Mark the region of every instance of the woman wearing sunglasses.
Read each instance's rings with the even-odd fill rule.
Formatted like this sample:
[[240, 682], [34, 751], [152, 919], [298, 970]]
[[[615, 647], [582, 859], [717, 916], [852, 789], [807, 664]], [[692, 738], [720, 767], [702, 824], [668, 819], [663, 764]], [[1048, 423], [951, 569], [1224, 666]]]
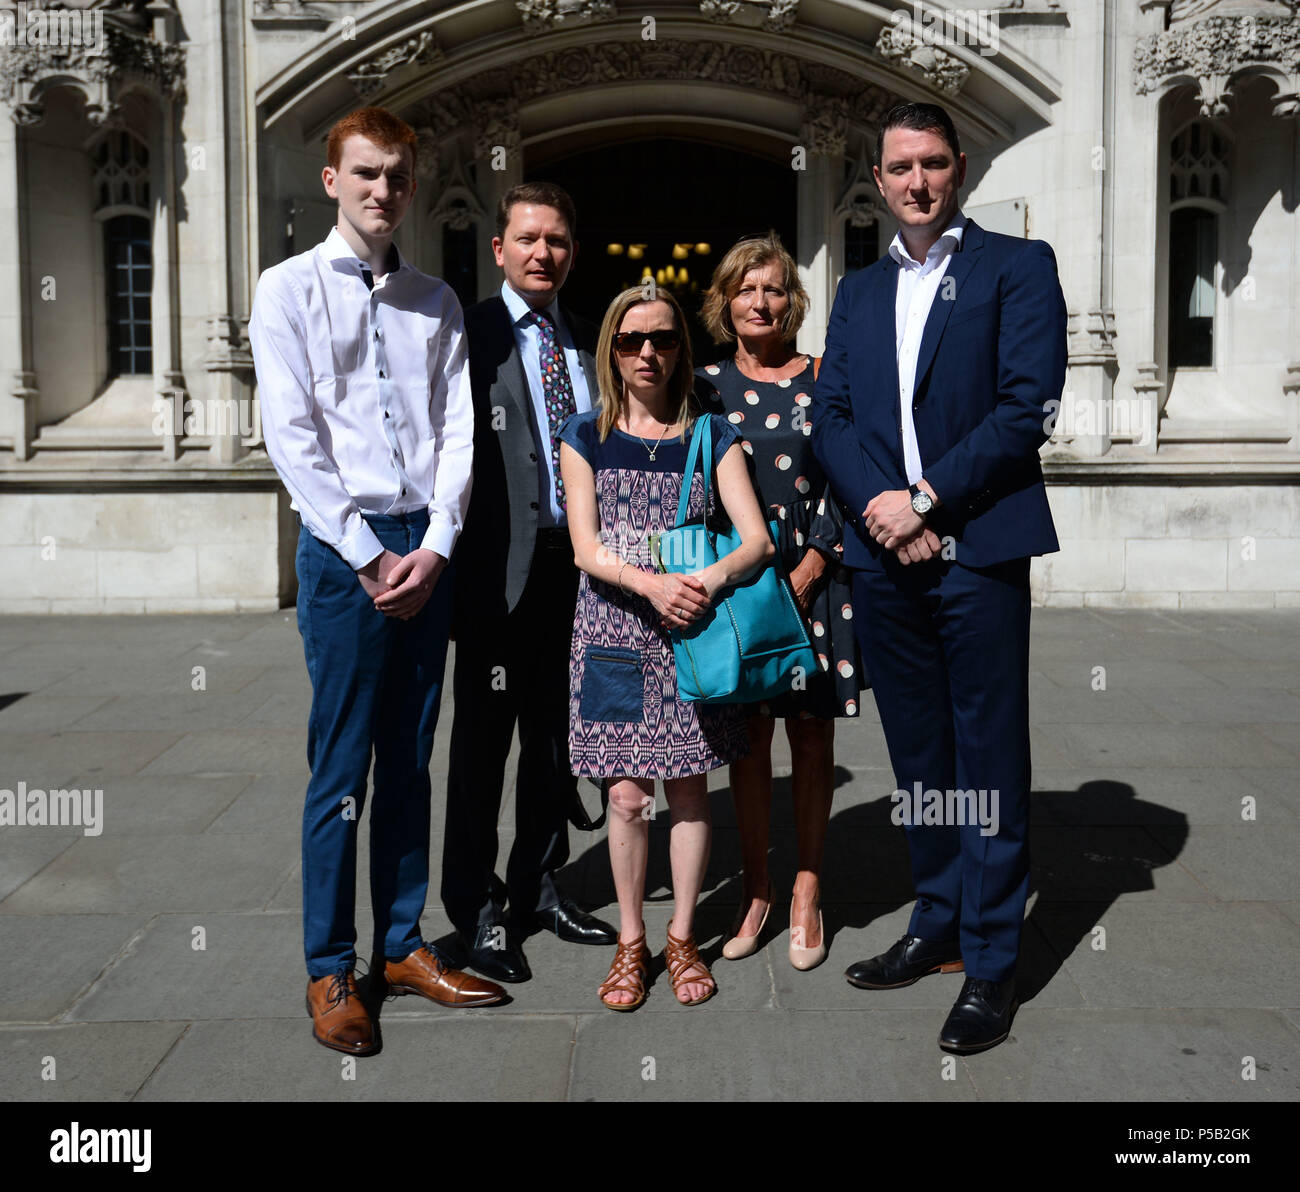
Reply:
[[736, 961], [756, 951], [775, 896], [768, 870], [769, 822], [772, 798], [772, 744], [776, 719], [783, 719], [791, 753], [791, 790], [798, 855], [790, 908], [789, 962], [798, 970], [812, 969], [826, 958], [819, 879], [834, 787], [833, 741], [836, 718], [857, 716], [864, 679], [853, 628], [847, 574], [840, 564], [843, 519], [812, 449], [810, 410], [816, 369], [812, 360], [793, 346], [808, 303], [794, 261], [774, 233], [737, 242], [720, 261], [704, 300], [701, 316], [716, 344], [735, 344], [734, 354], [700, 373], [716, 388], [729, 420], [741, 433], [764, 507], [779, 526], [778, 547], [797, 602], [808, 620], [821, 669], [801, 689], [747, 709], [750, 752], [730, 772], [742, 853], [743, 885], [739, 911], [722, 955]]
[[[647, 538], [673, 526], [694, 418], [692, 357], [681, 308], [665, 290], [650, 299], [636, 287], [616, 296], [603, 319], [597, 351], [599, 403], [591, 412], [571, 416], [560, 429], [560, 461], [569, 528], [581, 576], [571, 655], [570, 760], [574, 773], [605, 781], [609, 798], [609, 847], [620, 912], [619, 947], [598, 996], [610, 1010], [631, 1011], [644, 1002], [650, 957], [642, 911], [655, 780], [663, 780], [671, 818], [670, 857], [675, 907], [663, 953], [676, 998], [685, 1006], [700, 1004], [717, 991], [694, 942], [694, 914], [708, 859], [711, 832], [706, 773], [739, 758], [747, 748], [744, 721], [738, 706], [705, 706], [679, 701], [670, 633], [687, 628], [708, 611], [718, 591], [752, 574], [774, 554], [734, 429], [721, 418], [711, 419], [716, 467], [715, 490], [743, 541], [738, 549], [692, 575], [660, 574], [652, 566]], [[703, 482], [697, 470], [691, 483], [689, 515], [703, 516]]]

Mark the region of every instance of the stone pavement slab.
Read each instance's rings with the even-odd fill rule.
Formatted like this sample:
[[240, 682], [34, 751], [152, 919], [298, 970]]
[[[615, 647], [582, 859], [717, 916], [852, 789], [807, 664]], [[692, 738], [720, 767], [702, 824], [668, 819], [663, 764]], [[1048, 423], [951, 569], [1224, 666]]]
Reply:
[[[0, 1053], [4, 1058], [4, 1100], [31, 1102], [118, 1102], [131, 1100], [188, 1027], [182, 1022], [141, 1022], [20, 1027], [0, 1026]], [[53, 1079], [41, 1076], [52, 1071]]]
[[[203, 1019], [302, 1018], [306, 978], [301, 964], [302, 924], [301, 914], [262, 914], [200, 913], [188, 915], [156, 915], [132, 942], [129, 953], [118, 958], [68, 1014], [68, 1021], [184, 1021]], [[12, 917], [0, 916], [0, 928]]]
[[40, 872], [63, 851], [71, 847], [79, 832], [64, 835], [33, 832], [23, 835], [6, 828], [0, 855], [0, 907], [9, 895]]
[[[1034, 767], [1032, 805], [1035, 821], [1060, 825], [1131, 825], [1189, 830], [1192, 825], [1242, 825], [1243, 795], [1255, 796], [1257, 822], [1262, 825], [1295, 824], [1300, 805], [1273, 795], [1284, 790], [1293, 778], [1300, 784], [1300, 771], [1233, 768], [1142, 769], [1097, 765], [1081, 771]], [[1079, 782], [1080, 773], [1088, 775], [1086, 781]]]
[[[1040, 1010], [1031, 1005], [1018, 1014], [1008, 1043], [964, 1061], [979, 1099], [1005, 1101], [1097, 1101], [1250, 1102], [1295, 1100], [1300, 1094], [1300, 1066], [1297, 1062], [1297, 1032], [1281, 1015], [1265, 1010], [1118, 1009]], [[1255, 1079], [1243, 1079], [1243, 1062], [1248, 1055], [1256, 1059]]]
[[[961, 1062], [939, 1052], [934, 1042], [942, 1022], [933, 1012], [906, 1009], [877, 1011], [868, 1016], [856, 1011], [801, 1011], [770, 1015], [716, 1009], [712, 1003], [660, 1017], [641, 1013], [590, 1017], [580, 1022], [569, 1100], [668, 1101], [826, 1100], [871, 1101], [914, 1100], [958, 1102], [975, 1100], [975, 1089]], [[943, 1078], [943, 1058], [951, 1058], [952, 1079]]]
[[[1029, 917], [1041, 930], [1090, 1007], [1273, 1007], [1285, 1006], [1300, 983], [1300, 929], [1264, 903], [1157, 904], [1123, 901], [1110, 905], [1084, 904], [1065, 906], [1044, 903], [1032, 907]], [[1104, 928], [1104, 938], [1093, 934], [1095, 926]]]
[[164, 752], [160, 752], [142, 772], [151, 775], [165, 775], [245, 773], [250, 774], [285, 773], [309, 775], [304, 748], [305, 731], [265, 731], [241, 728], [220, 732], [206, 731], [200, 720], [193, 729]]
[[140, 1101], [333, 1101], [364, 1102], [398, 1100], [449, 1102], [512, 1100], [562, 1101], [568, 1084], [575, 1024], [572, 1017], [545, 1015], [488, 1019], [483, 1010], [445, 1011], [439, 1019], [383, 1020], [383, 1050], [376, 1056], [356, 1060], [322, 1048], [311, 1041], [309, 1020], [262, 1019], [195, 1023], [139, 1093]]
[[278, 773], [252, 777], [230, 803], [208, 826], [208, 832], [222, 834], [270, 834], [283, 836], [294, 842], [300, 842], [303, 806], [308, 774]]
[[24, 734], [0, 732], [0, 757], [5, 765], [5, 789], [14, 789], [19, 778], [30, 788], [102, 786], [106, 779], [135, 774], [182, 739], [179, 732], [126, 731], [83, 732], [69, 730], [60, 732]]
[[[47, 734], [71, 728], [90, 713], [110, 702], [114, 697], [107, 694], [80, 696], [48, 696], [39, 693], [24, 696], [0, 708], [0, 734]], [[5, 679], [10, 679], [7, 668], [3, 671]]]
[[85, 913], [89, 911], [124, 912], [259, 910], [282, 881], [290, 865], [280, 841], [252, 836], [174, 836], [115, 839], [82, 837], [0, 904], [0, 913]]
[[1217, 898], [1226, 901], [1288, 900], [1300, 897], [1300, 825], [1292, 823], [1266, 825], [1257, 821], [1228, 826], [1202, 826], [1179, 846], [1174, 833], [1169, 828], [1151, 828], [1152, 834], [1172, 852], [1177, 849], [1178, 865]]
[[1069, 765], [1077, 767], [1099, 762], [1108, 766], [1189, 768], [1206, 766], [1220, 767], [1240, 765], [1285, 766], [1294, 764], [1295, 758], [1288, 748], [1270, 740], [1253, 726], [1209, 724], [1147, 725], [1127, 724], [1079, 725], [1066, 723], [1060, 726], [1053, 740]]
[[[42, 1023], [52, 1021], [69, 1009], [111, 963], [129, 947], [148, 922], [147, 916], [98, 914], [82, 915], [10, 915], [0, 915], [0, 955], [25, 961], [0, 965], [0, 1021], [7, 1023]], [[158, 1018], [157, 1014], [136, 1017]]]

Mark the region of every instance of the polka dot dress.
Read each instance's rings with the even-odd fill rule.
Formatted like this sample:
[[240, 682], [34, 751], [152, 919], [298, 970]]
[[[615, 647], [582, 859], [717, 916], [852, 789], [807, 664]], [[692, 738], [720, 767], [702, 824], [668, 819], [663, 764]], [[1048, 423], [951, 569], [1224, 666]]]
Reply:
[[[770, 383], [748, 379], [730, 359], [696, 371], [716, 392], [725, 417], [739, 433], [761, 501], [778, 525], [778, 549], [788, 575], [812, 548], [838, 559], [842, 552], [842, 518], [829, 493], [826, 477], [813, 453], [811, 441], [811, 405], [814, 377], [811, 359], [800, 376]], [[758, 706], [758, 710], [780, 717], [812, 715], [824, 718], [857, 717], [862, 689], [869, 686], [859, 659], [846, 569], [832, 561], [815, 591], [809, 616], [810, 635], [821, 673], [810, 678], [806, 692], [794, 692]]]

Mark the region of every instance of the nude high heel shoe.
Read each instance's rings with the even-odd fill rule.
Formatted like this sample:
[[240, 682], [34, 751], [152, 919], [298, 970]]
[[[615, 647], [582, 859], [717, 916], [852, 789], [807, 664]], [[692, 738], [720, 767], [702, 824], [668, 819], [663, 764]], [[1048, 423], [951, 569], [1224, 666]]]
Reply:
[[746, 957], [757, 951], [761, 937], [771, 910], [773, 898], [772, 884], [770, 878], [767, 885], [767, 906], [757, 933], [753, 936], [741, 936], [737, 934], [743, 923], [748, 907], [744, 904], [738, 909], [737, 918], [732, 930], [732, 937], [725, 942], [722, 951], [722, 956], [729, 960], [738, 960]]
[[791, 928], [791, 941], [789, 947], [789, 961], [794, 968], [801, 971], [807, 971], [822, 963], [826, 959], [825, 933], [820, 906], [818, 912], [818, 923], [819, 945], [809, 948], [795, 945], [795, 928]]

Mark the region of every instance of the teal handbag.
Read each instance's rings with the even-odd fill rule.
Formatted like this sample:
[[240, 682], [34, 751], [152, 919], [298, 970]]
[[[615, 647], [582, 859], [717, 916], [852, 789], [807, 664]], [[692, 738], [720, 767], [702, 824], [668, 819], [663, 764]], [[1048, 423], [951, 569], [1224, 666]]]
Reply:
[[[717, 596], [704, 616], [683, 631], [673, 631], [672, 638], [679, 698], [688, 702], [723, 704], [756, 702], [802, 688], [817, 669], [817, 660], [778, 555], [760, 571]], [[698, 417], [689, 450], [673, 528], [649, 539], [651, 555], [660, 573], [694, 573], [741, 546], [741, 537], [734, 527], [719, 533], [703, 525], [685, 525], [692, 481], [697, 459], [702, 465], [706, 511], [713, 477], [713, 447], [709, 413]], [[769, 533], [776, 542], [777, 526], [769, 524]]]

